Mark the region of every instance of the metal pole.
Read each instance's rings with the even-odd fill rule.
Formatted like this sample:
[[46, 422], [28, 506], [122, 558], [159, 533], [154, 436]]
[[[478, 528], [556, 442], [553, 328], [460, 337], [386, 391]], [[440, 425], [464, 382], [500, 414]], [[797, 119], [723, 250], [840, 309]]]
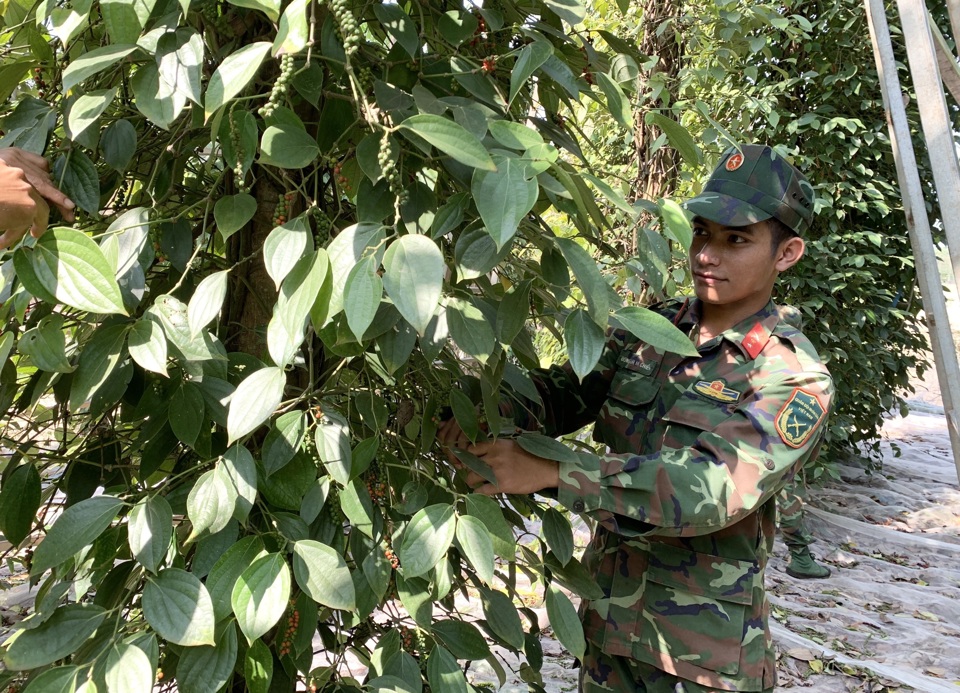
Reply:
[[[960, 427], [954, 405], [955, 394], [960, 392], [960, 370], [947, 316], [945, 299], [939, 280], [939, 272], [903, 100], [883, 0], [864, 0], [883, 97], [889, 131], [911, 243], [915, 257], [917, 273], [948, 427], [957, 474], [960, 481]], [[949, 150], [953, 152], [952, 139]]]

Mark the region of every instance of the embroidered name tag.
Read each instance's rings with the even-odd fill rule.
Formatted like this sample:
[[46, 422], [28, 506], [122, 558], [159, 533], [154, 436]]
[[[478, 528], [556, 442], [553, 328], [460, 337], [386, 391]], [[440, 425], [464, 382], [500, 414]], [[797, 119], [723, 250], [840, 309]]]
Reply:
[[826, 415], [826, 411], [819, 402], [816, 396], [799, 388], [795, 388], [793, 392], [781, 409], [776, 418], [775, 427], [783, 442], [794, 448], [800, 448], [808, 441]]
[[638, 371], [645, 374], [651, 374], [657, 364], [655, 361], [644, 361], [640, 356], [635, 353], [629, 353], [631, 354], [621, 356], [620, 362], [632, 370]]
[[698, 381], [694, 387], [696, 392], [710, 399], [721, 402], [726, 403], [736, 402], [740, 397], [741, 393], [733, 389], [726, 387], [724, 382], [720, 380], [715, 380], [711, 382], [705, 381]]

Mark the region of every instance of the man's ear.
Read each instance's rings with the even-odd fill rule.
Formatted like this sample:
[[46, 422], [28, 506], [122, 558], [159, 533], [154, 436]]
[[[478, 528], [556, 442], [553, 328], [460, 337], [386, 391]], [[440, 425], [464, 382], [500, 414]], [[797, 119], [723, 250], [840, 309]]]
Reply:
[[777, 272], [783, 272], [795, 265], [803, 256], [805, 251], [805, 242], [800, 236], [792, 236], [781, 243], [776, 255], [775, 265]]

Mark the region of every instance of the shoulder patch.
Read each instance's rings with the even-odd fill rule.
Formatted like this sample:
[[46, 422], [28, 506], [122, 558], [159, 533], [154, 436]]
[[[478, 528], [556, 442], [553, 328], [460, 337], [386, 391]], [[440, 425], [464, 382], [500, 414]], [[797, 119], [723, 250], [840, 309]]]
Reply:
[[826, 412], [816, 396], [800, 388], [795, 388], [777, 415], [775, 425], [777, 431], [784, 443], [793, 448], [799, 448], [806, 444], [825, 417]]

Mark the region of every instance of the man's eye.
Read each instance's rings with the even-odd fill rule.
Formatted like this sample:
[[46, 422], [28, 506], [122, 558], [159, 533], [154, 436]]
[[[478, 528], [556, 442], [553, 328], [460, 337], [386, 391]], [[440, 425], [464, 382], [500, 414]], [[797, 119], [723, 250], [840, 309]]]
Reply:
[[729, 236], [729, 242], [735, 244], [741, 244], [747, 242], [747, 240], [745, 237], [738, 235], [734, 234]]
[[693, 227], [693, 235], [696, 236], [702, 236], [706, 235], [707, 231], [703, 228], [694, 226], [696, 227]]

